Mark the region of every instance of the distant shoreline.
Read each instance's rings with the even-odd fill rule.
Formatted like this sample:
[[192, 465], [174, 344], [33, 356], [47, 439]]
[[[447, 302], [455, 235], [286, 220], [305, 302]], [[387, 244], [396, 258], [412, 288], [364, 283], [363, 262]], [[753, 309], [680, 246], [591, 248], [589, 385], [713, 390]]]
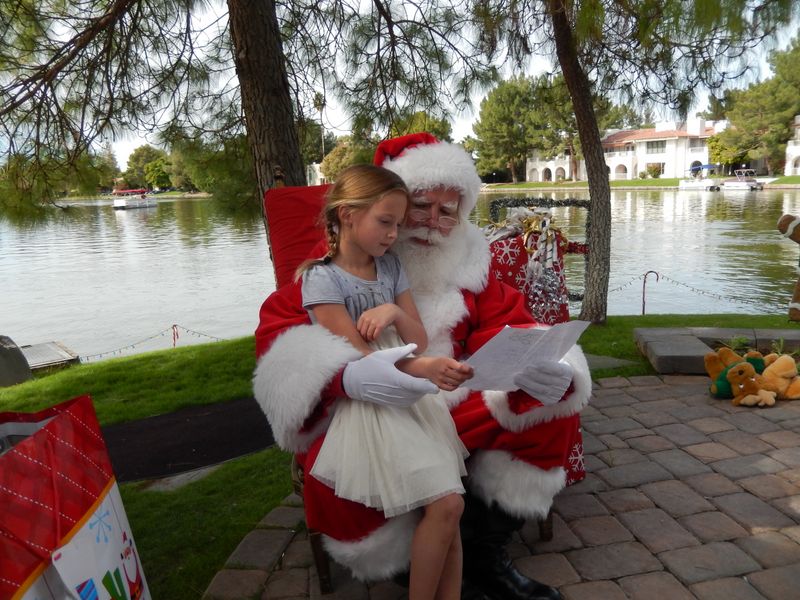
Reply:
[[[213, 195], [207, 192], [168, 192], [166, 193], [153, 194], [151, 193], [146, 195], [156, 199], [186, 199], [209, 198]], [[67, 202], [102, 201], [114, 199], [116, 196], [109, 194], [103, 194], [91, 196], [67, 196], [56, 199], [55, 201], [60, 203]]]
[[[521, 185], [497, 184], [489, 184], [481, 189], [481, 193], [501, 193], [516, 192], [539, 191], [588, 191], [588, 183], [580, 185], [533, 185], [529, 186]], [[671, 185], [638, 185], [632, 186], [616, 185], [611, 187], [611, 191], [634, 191], [638, 190], [647, 191], [670, 190], [679, 190], [679, 186]], [[800, 189], [800, 184], [765, 184], [763, 191], [788, 189], [793, 190]], [[703, 190], [687, 190], [680, 191], [694, 192]], [[744, 191], [742, 190], [728, 190], [731, 191]], [[724, 192], [724, 187], [720, 192]]]

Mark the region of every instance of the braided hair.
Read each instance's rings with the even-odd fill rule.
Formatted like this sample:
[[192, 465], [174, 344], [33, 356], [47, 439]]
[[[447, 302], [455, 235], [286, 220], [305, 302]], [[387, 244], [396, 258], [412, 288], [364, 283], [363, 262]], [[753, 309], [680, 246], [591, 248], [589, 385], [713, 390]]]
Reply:
[[409, 192], [403, 180], [396, 174], [388, 169], [370, 164], [360, 164], [346, 168], [338, 176], [326, 194], [326, 200], [319, 219], [324, 228], [329, 250], [324, 257], [304, 261], [298, 268], [295, 274], [295, 279], [299, 279], [305, 271], [316, 265], [329, 263], [338, 253], [341, 228], [339, 209], [344, 207], [356, 211], [367, 209], [387, 194], [396, 191], [401, 191], [408, 197]]

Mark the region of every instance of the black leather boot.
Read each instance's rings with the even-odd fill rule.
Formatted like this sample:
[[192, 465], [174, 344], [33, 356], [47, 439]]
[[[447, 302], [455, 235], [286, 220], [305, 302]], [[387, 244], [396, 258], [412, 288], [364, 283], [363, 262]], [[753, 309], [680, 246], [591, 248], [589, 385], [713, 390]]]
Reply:
[[461, 600], [493, 600], [488, 596], [486, 595], [478, 588], [465, 579], [462, 581]]
[[494, 600], [561, 600], [562, 596], [556, 589], [529, 578], [517, 570], [506, 553], [505, 548], [513, 532], [521, 528], [523, 520], [510, 516], [494, 504], [490, 507], [468, 493], [465, 497], [465, 510], [462, 519], [462, 541], [464, 556], [464, 578]]

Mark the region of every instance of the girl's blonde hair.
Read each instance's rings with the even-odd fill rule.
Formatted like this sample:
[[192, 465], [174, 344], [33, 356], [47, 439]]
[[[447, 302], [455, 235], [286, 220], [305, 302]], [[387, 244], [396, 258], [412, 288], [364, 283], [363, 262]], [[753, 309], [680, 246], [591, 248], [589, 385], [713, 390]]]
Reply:
[[298, 268], [295, 274], [295, 279], [299, 279], [306, 270], [317, 264], [329, 262], [338, 253], [339, 233], [341, 226], [338, 209], [345, 207], [355, 211], [367, 209], [387, 194], [398, 190], [408, 197], [410, 193], [403, 180], [395, 173], [382, 167], [369, 164], [361, 164], [348, 167], [339, 174], [335, 182], [326, 192], [326, 201], [320, 216], [320, 221], [324, 225], [329, 249], [325, 257], [305, 261]]

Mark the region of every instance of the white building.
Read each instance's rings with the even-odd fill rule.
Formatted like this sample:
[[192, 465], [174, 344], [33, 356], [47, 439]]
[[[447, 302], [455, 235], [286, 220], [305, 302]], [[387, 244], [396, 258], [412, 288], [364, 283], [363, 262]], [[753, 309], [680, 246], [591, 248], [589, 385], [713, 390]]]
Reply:
[[316, 185], [327, 183], [327, 179], [325, 177], [322, 173], [321, 169], [321, 165], [318, 163], [311, 163], [306, 166], [306, 175], [307, 185], [311, 186]]
[[784, 174], [787, 176], [794, 175], [800, 175], [800, 115], [796, 115], [794, 118], [794, 135], [793, 139], [789, 140], [787, 144], [786, 153], [785, 170]]
[[[662, 177], [671, 178], [686, 177], [692, 167], [708, 164], [707, 139], [725, 129], [728, 123], [724, 121], [706, 123], [702, 118], [694, 118], [685, 123], [671, 122], [660, 122], [653, 128], [645, 129], [608, 131], [602, 141], [610, 179], [628, 180], [636, 179], [652, 165], [659, 169]], [[572, 178], [569, 156], [561, 156], [549, 159], [541, 159], [535, 152], [526, 164], [527, 181], [557, 181]], [[585, 179], [585, 164], [581, 159], [577, 168], [576, 179]]]

